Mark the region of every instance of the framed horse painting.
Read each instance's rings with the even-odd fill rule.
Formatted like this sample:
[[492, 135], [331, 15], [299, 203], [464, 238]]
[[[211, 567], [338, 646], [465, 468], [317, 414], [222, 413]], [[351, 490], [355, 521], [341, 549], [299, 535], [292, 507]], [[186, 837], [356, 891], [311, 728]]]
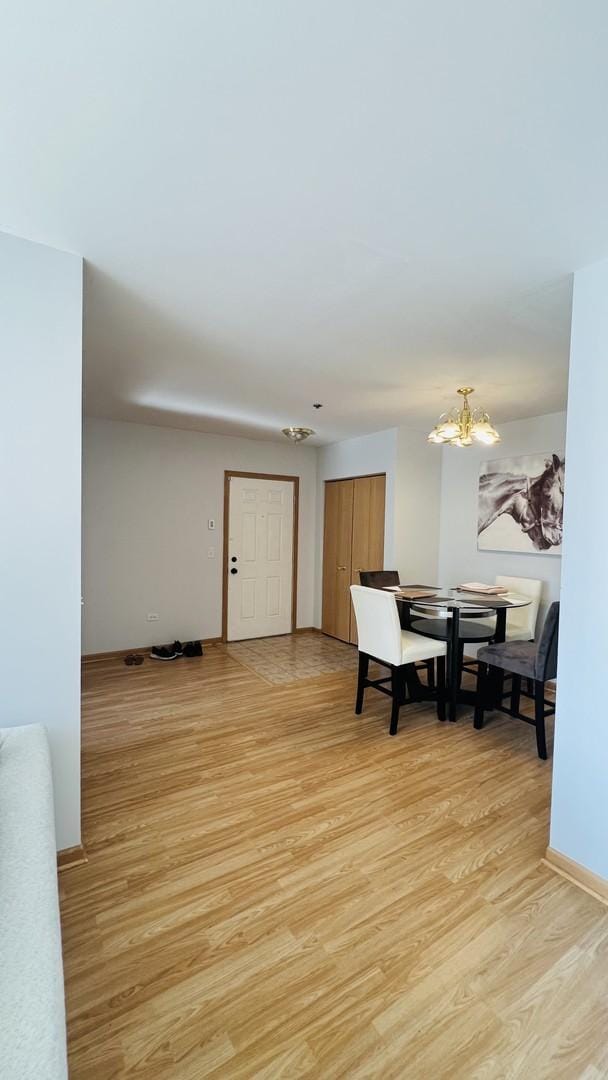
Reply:
[[484, 462], [480, 468], [478, 502], [478, 549], [516, 552], [529, 554], [560, 555], [562, 542], [565, 465], [563, 454], [552, 452]]

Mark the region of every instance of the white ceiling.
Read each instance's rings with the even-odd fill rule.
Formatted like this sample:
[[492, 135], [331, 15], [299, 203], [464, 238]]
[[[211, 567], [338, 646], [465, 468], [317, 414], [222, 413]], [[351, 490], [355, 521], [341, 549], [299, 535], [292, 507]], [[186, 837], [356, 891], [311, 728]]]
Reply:
[[269, 438], [287, 423], [311, 425], [323, 441], [403, 423], [427, 428], [463, 382], [473, 384], [497, 421], [559, 410], [565, 404], [572, 270], [608, 254], [608, 8], [603, 0], [417, 0], [167, 0], [25, 1], [3, 7], [0, 47], [0, 227], [86, 256], [86, 404], [91, 414]]

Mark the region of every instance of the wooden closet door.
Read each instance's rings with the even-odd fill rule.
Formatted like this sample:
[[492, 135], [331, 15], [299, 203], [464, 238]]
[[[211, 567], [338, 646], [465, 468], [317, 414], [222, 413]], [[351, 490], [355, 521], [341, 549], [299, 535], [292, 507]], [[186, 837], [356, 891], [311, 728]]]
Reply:
[[[375, 476], [363, 477], [354, 479], [352, 549], [351, 584], [360, 584], [359, 570], [375, 570], [384, 568], [385, 478], [384, 474]], [[351, 616], [349, 641], [357, 643], [356, 623], [354, 611], [351, 604]]]
[[325, 482], [325, 495], [322, 631], [349, 642], [350, 636], [350, 613], [351, 605], [349, 588], [351, 577], [352, 555], [352, 529], [354, 484], [353, 480]]

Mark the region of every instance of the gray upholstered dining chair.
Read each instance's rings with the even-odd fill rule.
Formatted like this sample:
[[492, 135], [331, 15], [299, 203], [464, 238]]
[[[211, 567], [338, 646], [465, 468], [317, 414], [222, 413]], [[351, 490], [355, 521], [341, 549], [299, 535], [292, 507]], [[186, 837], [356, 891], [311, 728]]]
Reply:
[[[479, 650], [477, 658], [479, 663], [478, 672], [477, 701], [474, 723], [475, 729], [482, 729], [484, 721], [484, 711], [498, 710], [535, 726], [538, 755], [543, 759], [547, 758], [545, 727], [545, 718], [555, 712], [555, 703], [545, 700], [545, 686], [547, 681], [556, 678], [559, 622], [559, 602], [553, 602], [549, 608], [538, 643], [519, 640], [490, 644]], [[535, 706], [534, 719], [520, 713], [520, 695], [534, 698]], [[502, 683], [502, 675], [505, 671], [512, 674], [509, 709], [503, 706], [504, 694]], [[533, 682], [533, 695], [522, 689], [522, 678]]]

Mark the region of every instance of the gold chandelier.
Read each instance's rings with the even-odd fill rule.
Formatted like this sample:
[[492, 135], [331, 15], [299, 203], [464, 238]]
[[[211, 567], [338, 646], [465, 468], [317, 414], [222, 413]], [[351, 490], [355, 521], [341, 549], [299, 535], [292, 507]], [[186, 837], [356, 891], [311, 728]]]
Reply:
[[436, 444], [447, 444], [459, 447], [470, 447], [475, 442], [486, 445], [493, 445], [500, 441], [500, 435], [491, 423], [488, 413], [481, 409], [471, 410], [468, 400], [469, 395], [475, 391], [473, 387], [461, 387], [456, 392], [464, 398], [461, 410], [455, 408], [441, 415], [436, 425], [428, 435], [428, 442]]

